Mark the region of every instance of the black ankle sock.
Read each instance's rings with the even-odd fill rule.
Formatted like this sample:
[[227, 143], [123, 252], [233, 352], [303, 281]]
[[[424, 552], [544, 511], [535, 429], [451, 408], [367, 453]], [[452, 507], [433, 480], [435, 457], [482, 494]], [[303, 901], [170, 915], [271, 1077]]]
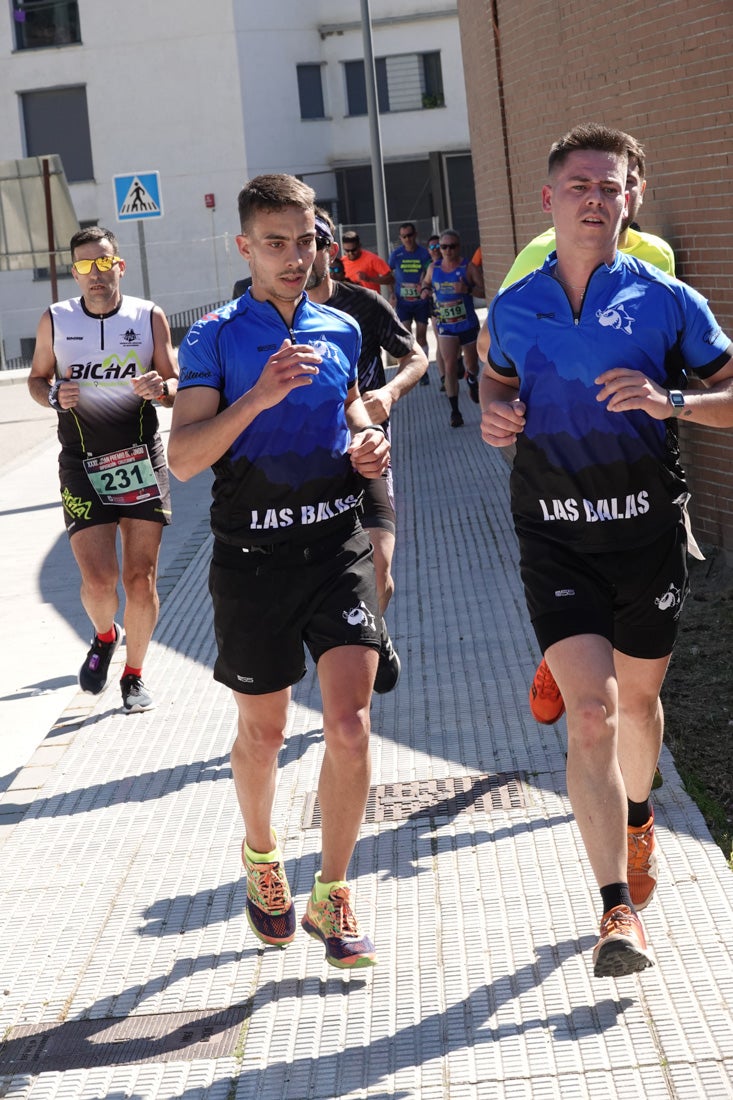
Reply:
[[451, 410], [458, 413], [458, 395], [455, 396], [450, 396], [449, 399]]
[[627, 821], [628, 825], [634, 828], [640, 828], [648, 823], [651, 813], [651, 808], [649, 798], [642, 802], [634, 802], [627, 799]]
[[600, 889], [603, 903], [603, 913], [606, 913], [613, 908], [619, 905], [626, 905], [634, 912], [634, 907], [631, 898], [627, 882], [608, 884]]

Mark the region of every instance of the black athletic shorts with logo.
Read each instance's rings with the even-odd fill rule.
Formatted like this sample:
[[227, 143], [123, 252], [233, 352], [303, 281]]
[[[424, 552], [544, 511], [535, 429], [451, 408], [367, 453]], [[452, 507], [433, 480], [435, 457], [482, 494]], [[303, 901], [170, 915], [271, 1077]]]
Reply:
[[265, 547], [234, 547], [215, 539], [209, 578], [218, 651], [213, 678], [241, 694], [260, 695], [278, 691], [297, 683], [306, 672], [304, 644], [316, 662], [327, 651], [338, 646], [357, 645], [380, 649], [381, 629], [371, 543], [355, 516], [349, 518], [348, 526], [341, 522], [323, 535], [313, 530], [310, 542], [307, 535]]
[[656, 659], [671, 654], [677, 635], [681, 610], [689, 589], [687, 559], [687, 532], [683, 520], [648, 545], [628, 551], [593, 554], [582, 553], [572, 546], [551, 541], [520, 536], [520, 568], [529, 614], [542, 652], [558, 641], [582, 634], [596, 634], [607, 638], [618, 651], [635, 658]]
[[62, 450], [59, 459], [59, 477], [64, 519], [68, 535], [72, 537], [78, 532], [95, 526], [119, 522], [121, 518], [140, 519], [167, 525], [171, 522], [172, 512], [169, 476], [163, 445], [159, 435], [147, 444], [160, 496], [136, 504], [126, 505], [103, 503], [96, 492], [84, 468], [82, 458]]

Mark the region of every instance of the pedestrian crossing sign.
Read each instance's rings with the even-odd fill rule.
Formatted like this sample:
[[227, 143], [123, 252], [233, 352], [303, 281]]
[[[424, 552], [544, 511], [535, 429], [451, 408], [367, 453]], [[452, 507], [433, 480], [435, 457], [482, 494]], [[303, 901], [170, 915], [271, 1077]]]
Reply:
[[159, 175], [156, 170], [131, 174], [113, 176], [116, 216], [118, 221], [136, 220], [161, 217], [163, 214]]

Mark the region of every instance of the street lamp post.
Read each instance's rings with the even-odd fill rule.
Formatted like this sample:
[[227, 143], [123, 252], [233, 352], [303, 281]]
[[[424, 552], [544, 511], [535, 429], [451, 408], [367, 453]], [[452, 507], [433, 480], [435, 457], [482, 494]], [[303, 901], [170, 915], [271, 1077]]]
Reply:
[[372, 38], [369, 0], [361, 0], [362, 25], [367, 107], [369, 121], [371, 164], [377, 244], [377, 251], [385, 259], [389, 253], [389, 238], [384, 169], [382, 155], [375, 67]]

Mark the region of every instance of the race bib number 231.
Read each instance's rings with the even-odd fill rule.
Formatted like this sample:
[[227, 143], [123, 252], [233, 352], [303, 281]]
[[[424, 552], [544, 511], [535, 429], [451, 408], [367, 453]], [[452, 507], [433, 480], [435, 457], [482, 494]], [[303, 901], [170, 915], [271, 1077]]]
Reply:
[[101, 502], [105, 504], [126, 505], [135, 505], [145, 501], [160, 498], [160, 491], [146, 444], [141, 444], [84, 460], [84, 468]]

